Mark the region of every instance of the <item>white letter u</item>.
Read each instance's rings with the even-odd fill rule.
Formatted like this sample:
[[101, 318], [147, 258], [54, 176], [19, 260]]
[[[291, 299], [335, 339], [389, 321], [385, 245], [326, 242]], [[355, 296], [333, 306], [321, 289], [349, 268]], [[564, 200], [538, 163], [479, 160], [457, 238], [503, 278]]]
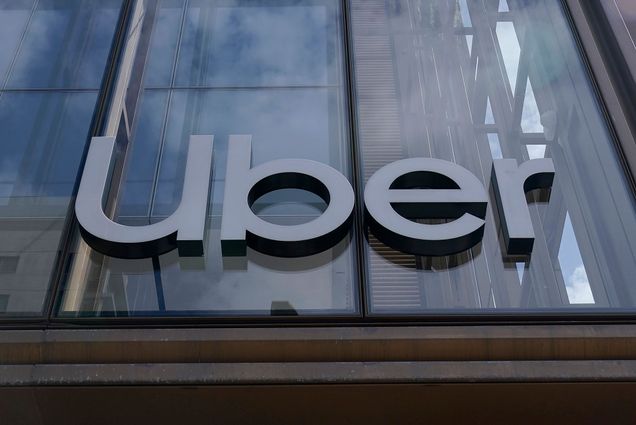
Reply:
[[113, 153], [115, 142], [114, 137], [96, 137], [92, 138], [75, 205], [75, 210], [83, 238], [92, 248], [106, 255], [122, 258], [144, 258], [162, 254], [177, 248], [180, 256], [202, 256], [204, 232], [211, 172], [212, 168], [213, 135], [194, 135], [190, 137], [181, 201], [175, 212], [170, 216], [160, 222], [142, 226], [128, 226], [114, 222], [105, 215], [103, 208], [106, 187], [111, 177]]

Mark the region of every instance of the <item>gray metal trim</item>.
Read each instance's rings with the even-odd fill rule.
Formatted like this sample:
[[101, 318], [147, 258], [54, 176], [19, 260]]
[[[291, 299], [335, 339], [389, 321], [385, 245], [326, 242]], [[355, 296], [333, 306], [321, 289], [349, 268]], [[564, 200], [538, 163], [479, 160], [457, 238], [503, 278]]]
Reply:
[[553, 361], [539, 362], [529, 361], [463, 362], [393, 362], [371, 363], [357, 362], [335, 363], [233, 363], [143, 364], [103, 364], [89, 365], [67, 364], [45, 365], [10, 365], [0, 366], [0, 387], [49, 386], [165, 385], [213, 385], [374, 384], [424, 383], [435, 384], [463, 383], [602, 382], [636, 382], [636, 360], [618, 360], [614, 361]]
[[432, 326], [299, 328], [156, 329], [64, 330], [3, 331], [0, 347], [0, 364], [79, 364], [142, 363], [146, 364], [181, 363], [348, 362], [453, 361], [544, 361], [567, 360], [636, 360], [636, 325], [524, 325], [516, 326], [497, 325], [493, 326]]

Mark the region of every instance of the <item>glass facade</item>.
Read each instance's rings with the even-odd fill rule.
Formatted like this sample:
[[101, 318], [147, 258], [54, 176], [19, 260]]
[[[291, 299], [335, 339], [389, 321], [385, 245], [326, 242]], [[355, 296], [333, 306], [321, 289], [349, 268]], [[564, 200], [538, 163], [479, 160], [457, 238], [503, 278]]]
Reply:
[[[142, 65], [135, 67], [127, 93], [128, 119], [131, 124], [131, 135], [118, 198], [114, 202], [114, 220], [129, 225], [154, 223], [170, 215], [179, 204], [189, 136], [195, 134], [214, 134], [214, 175], [211, 189], [205, 258], [194, 265], [180, 259], [175, 251], [158, 257], [139, 260], [121, 260], [90, 253], [88, 262], [77, 255], [61, 305], [61, 315], [272, 315], [317, 314], [350, 315], [358, 311], [355, 252], [349, 236], [332, 249], [313, 256], [290, 259], [272, 257], [250, 250], [244, 262], [221, 257], [219, 237], [229, 135], [246, 133], [252, 136], [252, 166], [282, 158], [304, 158], [328, 164], [348, 176], [352, 173], [343, 54], [342, 12], [337, 1], [172, 1], [144, 2], [144, 14], [139, 45], [134, 53]], [[252, 208], [261, 218], [279, 224], [297, 224], [312, 220], [326, 208], [322, 199], [294, 189], [282, 189], [259, 198]], [[79, 273], [87, 278], [75, 279]]]
[[408, 157], [432, 157], [454, 162], [473, 172], [488, 188], [493, 158], [515, 158], [519, 163], [548, 156], [555, 162], [555, 180], [548, 201], [535, 194], [528, 194], [535, 237], [534, 250], [529, 258], [507, 258], [502, 252], [499, 231], [491, 201], [482, 243], [466, 252], [446, 257], [417, 257], [394, 251], [367, 233], [366, 255], [368, 259], [368, 306], [372, 313], [429, 313], [437, 311], [495, 310], [530, 311], [600, 308], [632, 308], [636, 303], [636, 289], [629, 276], [634, 272], [636, 226], [633, 196], [561, 4], [553, 1], [443, 1], [397, 0], [392, 2], [352, 0], [352, 15], [361, 169], [364, 180], [385, 163]]
[[0, 238], [3, 242], [0, 251], [0, 313], [11, 315], [40, 315], [51, 282], [65, 222], [77, 177], [101, 83], [120, 12], [121, 0], [71, 2], [60, 0], [0, 0], [0, 127], [2, 131], [0, 146]]
[[[550, 0], [139, 0], [126, 2], [126, 14], [121, 14], [122, 1], [0, 0], [0, 123], [4, 129], [0, 149], [0, 231], [5, 242], [0, 253], [0, 313], [40, 316], [48, 290], [56, 287], [54, 317], [64, 320], [89, 317], [170, 317], [251, 318], [300, 316], [346, 318], [408, 315], [425, 318], [451, 314], [636, 312], [636, 288], [630, 278], [636, 264], [636, 215], [633, 192], [609, 124], [563, 4]], [[294, 258], [273, 257], [248, 248], [246, 257], [222, 257], [220, 237], [229, 136], [242, 134], [252, 136], [252, 167], [277, 159], [298, 158], [325, 163], [344, 175], [352, 185], [358, 201], [350, 233], [330, 249], [314, 255]], [[397, 160], [418, 157], [442, 159], [465, 167], [481, 181], [490, 194], [483, 240], [471, 249], [451, 256], [428, 257], [404, 253], [385, 245], [366, 227], [362, 193], [369, 178], [380, 168]], [[131, 260], [106, 256], [90, 248], [74, 225], [66, 238], [70, 211], [97, 105], [107, 110], [103, 135], [116, 137], [116, 158], [103, 211], [115, 222], [136, 227], [161, 222], [179, 207], [190, 135], [214, 135], [214, 152], [203, 258], [180, 258], [176, 250], [155, 257]], [[551, 157], [556, 170], [552, 190], [526, 194], [536, 240], [531, 256], [505, 256], [491, 178], [492, 160], [504, 158], [522, 161]], [[324, 212], [328, 204], [317, 195], [298, 189], [278, 189], [257, 199], [251, 209], [261, 219], [280, 225], [309, 223]], [[99, 92], [106, 67], [115, 67], [112, 92]], [[120, 18], [127, 22], [121, 46], [113, 43]]]

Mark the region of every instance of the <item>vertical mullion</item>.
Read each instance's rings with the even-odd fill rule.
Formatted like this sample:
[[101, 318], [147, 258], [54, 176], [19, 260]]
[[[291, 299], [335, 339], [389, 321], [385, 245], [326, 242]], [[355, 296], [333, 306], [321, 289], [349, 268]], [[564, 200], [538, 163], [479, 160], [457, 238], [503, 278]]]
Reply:
[[357, 267], [358, 301], [359, 314], [363, 317], [370, 312], [367, 297], [367, 288], [368, 280], [367, 271], [368, 267], [365, 246], [363, 220], [363, 171], [361, 165], [361, 148], [358, 137], [355, 80], [353, 50], [353, 33], [350, 0], [342, 0], [341, 5], [342, 9], [343, 35], [343, 52], [345, 67], [346, 108], [348, 108], [350, 152], [352, 171], [352, 183], [356, 197], [355, 217], [353, 221], [354, 241], [356, 249], [355, 259]]

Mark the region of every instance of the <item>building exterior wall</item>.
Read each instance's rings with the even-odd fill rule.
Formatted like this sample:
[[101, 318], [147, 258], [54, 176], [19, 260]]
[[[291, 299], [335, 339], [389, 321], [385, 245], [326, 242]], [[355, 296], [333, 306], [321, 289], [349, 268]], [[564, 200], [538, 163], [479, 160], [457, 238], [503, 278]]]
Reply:
[[[105, 398], [112, 412], [93, 422], [119, 420], [118, 408], [140, 417], [153, 396], [195, 406], [185, 417], [194, 420], [215, 409], [227, 423], [240, 423], [249, 415], [263, 415], [262, 422], [300, 421], [303, 402], [329, 409], [318, 401], [330, 393], [352, 398], [352, 416], [331, 414], [301, 420], [380, 423], [384, 416], [366, 413], [362, 398], [401, 411], [418, 397], [440, 405], [431, 414], [440, 421], [461, 420], [449, 399], [471, 397], [466, 409], [487, 406], [480, 420], [498, 421], [494, 397], [517, 407], [527, 421], [546, 420], [558, 411], [571, 413], [560, 422], [585, 422], [603, 415], [627, 424], [635, 418], [627, 403], [636, 379], [636, 315], [634, 173], [636, 166], [635, 122], [630, 96], [634, 87], [634, 28], [630, 2], [532, 1], [307, 0], [300, 2], [194, 1], [157, 0], [74, 2], [24, 0], [0, 3], [4, 50], [0, 57], [0, 122], [6, 129], [0, 149], [0, 231], [4, 235], [0, 268], [0, 407], [14, 423], [82, 422], [98, 399]], [[229, 213], [224, 207], [228, 154], [236, 134], [251, 135], [251, 168], [286, 157], [317, 161], [342, 174], [354, 188], [356, 204], [349, 233], [319, 253], [292, 258], [267, 254], [249, 237], [246, 256], [228, 257], [221, 247], [222, 224]], [[476, 245], [451, 255], [431, 256], [402, 250], [371, 226], [363, 192], [371, 176], [383, 167], [406, 158], [435, 158], [465, 167], [488, 191], [483, 236]], [[115, 138], [115, 152], [103, 206], [106, 216], [126, 226], [143, 226], [163, 221], [179, 207], [191, 134], [215, 136], [203, 258], [180, 257], [177, 249], [131, 260], [102, 254], [80, 227], [73, 209], [87, 154], [98, 135]], [[508, 255], [497, 186], [490, 180], [494, 162], [506, 158], [524, 161], [550, 158], [556, 173], [551, 189], [524, 194], [535, 242], [530, 255]], [[283, 182], [284, 189], [254, 199], [250, 209], [266, 222], [300, 228], [325, 213], [330, 199]], [[395, 181], [391, 189], [458, 189], [434, 173], [419, 173], [416, 180]], [[450, 217], [401, 211], [422, 226], [445, 226], [466, 212]], [[407, 424], [426, 416], [426, 408], [396, 415]], [[170, 414], [159, 408], [147, 415], [158, 424], [169, 421]], [[145, 400], [135, 407], [123, 395]], [[88, 402], [78, 410], [72, 396]], [[539, 415], [537, 400], [549, 407]], [[237, 408], [242, 397], [254, 399]], [[191, 400], [186, 388], [197, 388]]]

